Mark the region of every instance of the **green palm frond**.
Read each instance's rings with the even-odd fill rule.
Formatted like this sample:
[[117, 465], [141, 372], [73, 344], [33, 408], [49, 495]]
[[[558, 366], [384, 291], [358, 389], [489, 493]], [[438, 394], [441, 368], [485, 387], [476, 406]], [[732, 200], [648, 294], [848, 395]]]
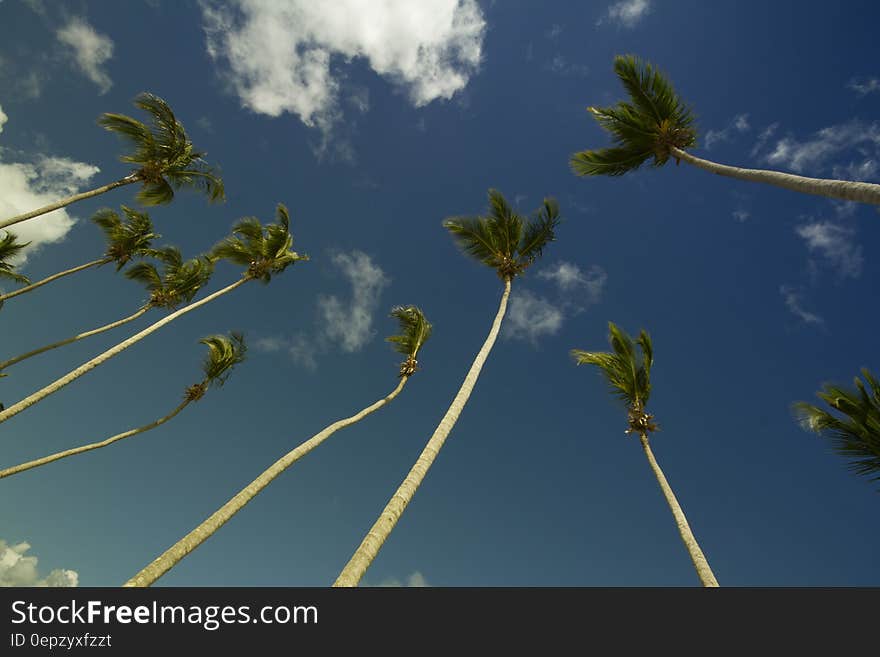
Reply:
[[166, 246], [156, 250], [151, 250], [151, 256], [156, 258], [162, 265], [161, 275], [155, 264], [148, 262], [140, 262], [133, 265], [124, 273], [127, 278], [142, 283], [150, 293], [150, 304], [157, 307], [174, 308], [183, 303], [188, 303], [200, 289], [207, 285], [213, 272], [213, 263], [209, 258], [202, 256], [184, 261], [178, 248], [171, 246]]
[[212, 260], [225, 259], [233, 263], [247, 268], [246, 276], [268, 283], [273, 275], [279, 274], [295, 262], [309, 260], [308, 256], [291, 250], [294, 242], [290, 229], [290, 218], [287, 208], [282, 204], [278, 204], [276, 211], [276, 223], [263, 226], [256, 217], [244, 217], [233, 228], [232, 234], [213, 247], [209, 256]]
[[589, 111], [603, 129], [611, 135], [615, 147], [581, 151], [571, 156], [570, 164], [574, 173], [581, 176], [596, 175], [618, 176], [639, 168], [653, 156], [653, 166], [661, 166], [669, 160], [670, 147], [689, 148], [696, 144], [696, 131], [692, 111], [677, 94], [668, 79], [654, 66], [632, 55], [615, 56], [614, 69], [628, 95], [631, 102], [621, 101], [610, 107], [588, 107]]
[[234, 366], [245, 360], [247, 348], [245, 343], [243, 334], [239, 332], [231, 332], [228, 337], [223, 335], [212, 335], [201, 339], [200, 343], [205, 344], [210, 350], [203, 363], [203, 371], [205, 375], [205, 383], [219, 387], [225, 383]]
[[499, 191], [489, 189], [489, 211], [487, 216], [465, 217], [454, 217], [444, 220], [443, 225], [451, 234], [457, 245], [463, 252], [495, 270], [503, 278], [511, 278], [524, 272], [542, 252], [547, 243], [555, 239], [554, 230], [559, 222], [559, 210], [555, 199], [545, 199], [542, 208], [528, 221], [514, 210]]
[[134, 101], [135, 106], [147, 113], [151, 120], [150, 126], [123, 114], [105, 113], [98, 120], [99, 125], [121, 136], [132, 145], [133, 150], [119, 159], [137, 167], [135, 173], [142, 185], [137, 197], [140, 202], [146, 205], [168, 204], [174, 197], [174, 190], [185, 187], [195, 189], [207, 195], [211, 202], [225, 199], [224, 185], [217, 171], [204, 161], [204, 153], [196, 150], [187, 135], [184, 128], [166, 102], [153, 94], [142, 93]]
[[154, 232], [152, 222], [149, 215], [121, 205], [125, 218], [124, 222], [115, 211], [108, 209], [101, 209], [92, 217], [92, 221], [102, 229], [108, 242], [106, 255], [116, 262], [118, 271], [134, 258], [157, 253], [151, 247], [153, 240], [162, 237]]
[[570, 353], [578, 365], [583, 364], [596, 365], [606, 379], [613, 393], [628, 405], [640, 404], [643, 409], [649, 398], [651, 390], [650, 371], [653, 361], [652, 341], [646, 331], [642, 330], [637, 341], [641, 353], [637, 353], [636, 346], [631, 337], [609, 321], [609, 343], [613, 352], [589, 352], [575, 349]]
[[391, 309], [390, 316], [398, 320], [399, 330], [398, 334], [390, 336], [385, 339], [394, 345], [395, 350], [407, 357], [405, 361], [400, 364], [399, 376], [410, 376], [416, 372], [418, 368], [417, 356], [420, 349], [431, 336], [433, 328], [425, 317], [423, 312], [416, 306], [397, 306]]
[[23, 284], [29, 284], [30, 282], [28, 278], [14, 271], [15, 266], [9, 262], [11, 260], [30, 244], [30, 242], [21, 243], [15, 234], [5, 231], [3, 235], [0, 239], [0, 280], [4, 279]]
[[829, 406], [837, 415], [807, 402], [798, 402], [793, 405], [794, 415], [804, 429], [812, 431], [829, 440], [833, 449], [839, 454], [849, 460], [849, 468], [858, 475], [866, 476], [873, 481], [880, 481], [880, 382], [866, 369], [861, 369], [865, 382], [858, 377], [854, 379], [855, 389], [850, 389], [832, 384], [825, 384], [817, 396]]

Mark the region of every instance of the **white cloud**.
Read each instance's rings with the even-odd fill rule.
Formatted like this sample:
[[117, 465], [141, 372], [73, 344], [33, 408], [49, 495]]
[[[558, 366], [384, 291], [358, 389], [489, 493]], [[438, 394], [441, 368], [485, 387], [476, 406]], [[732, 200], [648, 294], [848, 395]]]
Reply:
[[642, 20], [651, 10], [651, 4], [650, 0], [619, 0], [608, 7], [606, 14], [597, 21], [597, 26], [607, 22], [611, 22], [628, 28], [632, 28]]
[[561, 308], [544, 298], [535, 295], [527, 290], [519, 290], [511, 295], [505, 331], [506, 336], [512, 338], [527, 339], [533, 343], [543, 336], [556, 334], [561, 328], [564, 318], [564, 314]]
[[786, 137], [778, 141], [775, 146], [765, 158], [770, 164], [787, 166], [796, 172], [820, 170], [830, 159], [852, 148], [859, 148], [867, 160], [871, 149], [875, 154], [880, 147], [880, 123], [867, 124], [857, 119], [845, 123], [824, 128], [805, 141], [799, 141], [791, 137]]
[[302, 333], [298, 333], [289, 338], [274, 336], [262, 337], [254, 342], [253, 347], [256, 351], [269, 354], [286, 353], [294, 363], [302, 366], [311, 371], [317, 370], [317, 356], [320, 350], [320, 346], [307, 336]]
[[751, 128], [748, 114], [739, 114], [732, 119], [723, 129], [715, 130], [709, 130], [706, 134], [704, 140], [705, 147], [710, 150], [715, 143], [731, 140], [735, 132], [742, 134], [748, 132]]
[[[77, 192], [99, 171], [98, 167], [66, 158], [41, 156], [33, 163], [5, 163], [0, 160], [0, 220], [41, 207]], [[32, 242], [17, 258], [15, 264], [22, 265], [29, 255], [42, 245], [62, 241], [76, 220], [66, 209], [61, 209], [24, 222], [10, 226], [7, 230], [17, 235], [21, 242]]]
[[394, 578], [387, 579], [376, 585], [379, 587], [394, 587], [398, 588], [403, 587], [430, 587], [430, 585], [420, 571], [415, 571], [406, 578], [406, 582], [402, 583], [400, 579]]
[[2, 106], [0, 106], [0, 133], [2, 133], [4, 124], [8, 121], [8, 117], [3, 111]]
[[585, 76], [589, 74], [589, 67], [585, 65], [572, 63], [567, 60], [562, 54], [556, 54], [551, 61], [547, 64], [546, 68], [556, 74], [564, 76]]
[[764, 147], [769, 140], [775, 133], [779, 126], [779, 123], [772, 123], [765, 128], [758, 136], [756, 142], [750, 152], [751, 157], [756, 157], [758, 154]]
[[356, 250], [349, 253], [338, 253], [332, 256], [332, 261], [349, 280], [352, 288], [352, 296], [347, 302], [343, 302], [336, 296], [321, 296], [318, 300], [318, 306], [322, 335], [331, 342], [338, 342], [344, 352], [353, 352], [359, 350], [371, 340], [375, 332], [372, 327], [373, 316], [382, 291], [391, 281], [367, 254]]
[[480, 65], [486, 24], [476, 0], [386, 0], [380, 3], [363, 0], [337, 0], [333, 2], [315, 2], [308, 0], [237, 0], [230, 5], [212, 0], [200, 0], [208, 53], [223, 69], [223, 74], [244, 106], [258, 113], [276, 117], [286, 112], [298, 116], [307, 126], [319, 128], [326, 137], [341, 118], [339, 103], [341, 83], [336, 64], [359, 58], [365, 60], [373, 71], [406, 91], [413, 105], [420, 107], [438, 99], [448, 99], [463, 89]]
[[824, 325], [824, 319], [817, 315], [804, 309], [802, 304], [801, 295], [789, 286], [784, 285], [780, 287], [780, 292], [788, 309], [801, 320], [807, 324]]
[[857, 79], [853, 78], [847, 85], [848, 88], [856, 92], [859, 96], [863, 97], [871, 93], [880, 92], [880, 79], [876, 78], [871, 78]]
[[805, 242], [810, 252], [818, 254], [843, 277], [859, 278], [864, 261], [862, 246], [855, 244], [855, 230], [825, 221], [806, 224], [796, 227], [796, 232]]
[[867, 158], [861, 161], [854, 161], [844, 165], [836, 165], [832, 167], [832, 175], [836, 178], [860, 181], [870, 181], [877, 178], [878, 170], [878, 163], [876, 159]]
[[112, 57], [114, 45], [112, 40], [105, 35], [99, 34], [85, 19], [74, 17], [65, 26], [56, 32], [56, 36], [59, 41], [72, 49], [77, 67], [93, 82], [98, 86], [101, 94], [107, 93], [112, 85], [112, 81], [104, 67], [107, 61]]
[[0, 587], [74, 587], [78, 585], [78, 573], [72, 570], [58, 569], [52, 570], [46, 577], [41, 577], [38, 571], [38, 557], [25, 554], [32, 547], [26, 542], [10, 545], [0, 538]]
[[538, 277], [555, 282], [563, 293], [581, 292], [584, 296], [576, 300], [588, 304], [594, 304], [600, 300], [607, 278], [607, 273], [598, 265], [591, 266], [586, 272], [582, 271], [578, 265], [564, 261], [560, 261], [549, 268], [539, 271]]
[[733, 218], [740, 222], [744, 222], [750, 218], [751, 214], [745, 210], [740, 209], [732, 211]]

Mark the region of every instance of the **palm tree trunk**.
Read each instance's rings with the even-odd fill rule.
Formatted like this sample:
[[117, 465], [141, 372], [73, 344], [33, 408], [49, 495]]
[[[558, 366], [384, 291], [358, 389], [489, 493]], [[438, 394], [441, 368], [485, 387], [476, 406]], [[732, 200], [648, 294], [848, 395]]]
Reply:
[[235, 289], [251, 279], [244, 277], [234, 283], [198, 301], [188, 305], [174, 312], [92, 359], [45, 387], [0, 412], [0, 423], [4, 422], [10, 418], [40, 401], [44, 398], [54, 393], [86, 373], [128, 348], [157, 330], [181, 316]]
[[140, 434], [157, 427], [165, 423], [174, 417], [193, 400], [188, 397], [169, 414], [155, 421], [141, 427], [117, 434], [103, 441], [87, 444], [14, 466], [0, 471], [0, 479], [62, 459], [71, 456], [107, 446], [120, 440]]
[[118, 327], [135, 320], [150, 310], [153, 306], [148, 303], [133, 314], [125, 318], [65, 339], [54, 343], [49, 344], [0, 363], [0, 372], [9, 367], [17, 363], [50, 350], [69, 344]]
[[123, 178], [98, 188], [70, 196], [70, 197], [35, 210], [22, 214], [13, 217], [0, 223], [0, 229], [4, 228], [53, 211], [67, 206], [73, 203], [100, 195], [118, 187], [133, 183], [140, 180], [140, 176], [135, 172]]
[[640, 439], [647, 458], [674, 517], [682, 539], [693, 563], [700, 581], [704, 587], [718, 587], [719, 585], [710, 567], [691, 530], [684, 514], [673, 492], [655, 458], [649, 444], [647, 435], [641, 433]]
[[871, 183], [840, 180], [811, 178], [777, 171], [743, 168], [725, 165], [702, 159], [676, 147], [671, 147], [670, 152], [672, 156], [709, 172], [737, 179], [768, 184], [798, 192], [851, 201], [873, 204], [880, 204], [880, 185]]
[[39, 281], [0, 296], [0, 304], [8, 299], [34, 290], [53, 281], [89, 268], [102, 265], [112, 261], [114, 258], [105, 257], [52, 275]]
[[420, 485], [459, 417], [473, 390], [483, 366], [495, 342], [506, 310], [512, 282], [507, 278], [498, 310], [490, 331], [453, 401], [417, 460], [407, 475], [334, 583], [333, 587], [352, 587], [357, 585], [387, 539]]
[[396, 388], [386, 397], [365, 408], [355, 415], [335, 422], [282, 457], [198, 526], [125, 583], [123, 587], [144, 587], [149, 586], [210, 537], [286, 469], [320, 444], [338, 430], [355, 423], [392, 401], [402, 390], [409, 377], [404, 376]]

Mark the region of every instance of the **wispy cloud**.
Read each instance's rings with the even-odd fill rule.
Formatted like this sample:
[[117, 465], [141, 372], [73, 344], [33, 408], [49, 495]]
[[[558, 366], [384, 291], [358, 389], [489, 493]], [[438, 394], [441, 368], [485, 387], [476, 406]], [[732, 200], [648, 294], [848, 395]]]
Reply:
[[375, 332], [372, 327], [373, 317], [382, 291], [391, 281], [377, 264], [365, 253], [356, 250], [349, 253], [336, 253], [330, 259], [348, 280], [351, 286], [351, 297], [345, 301], [336, 296], [321, 296], [318, 300], [319, 315], [321, 319], [321, 333], [329, 342], [338, 344], [342, 350], [349, 353], [359, 350], [371, 340]]
[[557, 39], [561, 34], [563, 30], [562, 26], [558, 24], [552, 24], [545, 33], [546, 38], [553, 40]]
[[652, 11], [652, 5], [650, 0], [619, 0], [608, 7], [604, 15], [597, 20], [597, 25], [601, 25], [607, 23], [613, 23], [628, 28], [633, 28], [647, 15]]
[[734, 219], [740, 222], [745, 222], [750, 218], [751, 214], [746, 210], [740, 209], [732, 211], [732, 215]]
[[875, 159], [877, 151], [880, 147], [880, 123], [866, 123], [857, 119], [848, 122], [824, 128], [806, 140], [800, 141], [792, 137], [786, 137], [778, 141], [764, 159], [771, 164], [787, 166], [795, 172], [812, 171], [821, 171], [834, 158], [851, 149], [859, 148], [864, 159]]
[[560, 261], [547, 268], [540, 270], [536, 276], [543, 279], [554, 281], [562, 292], [570, 295], [576, 292], [582, 294], [583, 298], [579, 300], [589, 305], [599, 302], [607, 280], [607, 274], [601, 266], [593, 265], [585, 272], [576, 264], [564, 261]]
[[56, 32], [56, 36], [59, 41], [73, 51], [74, 61], [81, 72], [97, 85], [101, 94], [106, 93], [112, 87], [112, 82], [105, 68], [106, 62], [112, 57], [114, 46], [113, 41], [105, 35], [99, 34], [84, 18], [73, 18], [63, 27]]
[[38, 569], [38, 557], [27, 554], [31, 547], [27, 542], [10, 545], [4, 540], [0, 539], [0, 587], [74, 587], [78, 585], [78, 573], [72, 570], [62, 569], [54, 569], [45, 576], [41, 576]]
[[555, 74], [563, 76], [587, 76], [589, 73], [589, 67], [585, 65], [573, 63], [569, 61], [562, 55], [557, 53], [546, 66], [547, 69]]
[[557, 305], [544, 298], [540, 297], [525, 289], [515, 291], [511, 296], [505, 332], [506, 336], [515, 339], [526, 339], [535, 344], [540, 337], [557, 333], [563, 324], [564, 316], [562, 309]]
[[430, 587], [430, 585], [421, 572], [415, 571], [406, 578], [403, 582], [397, 578], [392, 578], [386, 579], [377, 585], [379, 587], [394, 587], [398, 588], [403, 587]]
[[780, 293], [782, 296], [785, 304], [789, 311], [806, 324], [817, 325], [824, 325], [824, 319], [818, 315], [804, 309], [802, 302], [802, 295], [791, 287], [786, 285], [780, 286]]
[[222, 74], [245, 107], [257, 113], [276, 117], [288, 112], [323, 134], [318, 154], [325, 153], [343, 114], [340, 104], [344, 79], [330, 61], [363, 59], [373, 71], [406, 91], [411, 103], [419, 108], [437, 99], [449, 99], [463, 90], [480, 66], [486, 22], [476, 0], [435, 0], [431, 2], [392, 2], [370, 3], [359, 0], [338, 0], [334, 2], [313, 2], [309, 0], [237, 0], [231, 3], [200, 0], [209, 56], [222, 68]]
[[810, 253], [818, 254], [823, 261], [837, 272], [841, 278], [858, 278], [861, 273], [864, 261], [863, 248], [855, 242], [855, 230], [850, 228], [826, 221], [820, 221], [801, 225], [796, 228], [797, 235], [803, 239]]
[[3, 129], [3, 127], [7, 121], [8, 120], [8, 116], [3, 112], [2, 106], [0, 106], [0, 133], [2, 133]]
[[871, 93], [880, 92], [880, 79], [873, 77], [868, 78], [853, 78], [848, 82], [847, 87], [855, 92], [860, 96], [863, 97]]
[[724, 128], [717, 130], [708, 130], [704, 138], [704, 145], [708, 151], [717, 143], [731, 140], [736, 133], [743, 134], [751, 130], [748, 114], [739, 114], [732, 119]]

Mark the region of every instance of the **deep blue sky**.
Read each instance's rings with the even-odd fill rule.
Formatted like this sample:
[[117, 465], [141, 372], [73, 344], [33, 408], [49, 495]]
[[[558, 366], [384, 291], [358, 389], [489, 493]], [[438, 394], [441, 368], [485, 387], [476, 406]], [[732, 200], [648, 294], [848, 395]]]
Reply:
[[[614, 54], [635, 52], [662, 67], [694, 108], [703, 139], [694, 153], [726, 163], [785, 169], [816, 176], [859, 175], [876, 182], [880, 135], [876, 29], [880, 11], [867, 3], [654, 1], [631, 24], [608, 14], [612, 2], [481, 2], [480, 66], [458, 65], [467, 80], [451, 98], [414, 103], [417, 79], [378, 74], [367, 58], [332, 55], [330, 75], [338, 86], [335, 123], [307, 125], [291, 110], [274, 117], [247, 106], [231, 81], [229, 61], [207, 54], [203, 7], [194, 2], [0, 2], [0, 108], [8, 118], [0, 134], [0, 165], [38, 163], [62, 157], [101, 168], [85, 187], [125, 175], [120, 142], [94, 123], [104, 110], [140, 116], [130, 102], [142, 90], [168, 100], [194, 140], [223, 171], [229, 201], [213, 207], [191, 192], [149, 212], [165, 240], [192, 255], [210, 248], [245, 214], [270, 220], [279, 201], [292, 211], [296, 248], [312, 256], [264, 287], [253, 283], [181, 319], [0, 428], [2, 466], [111, 435], [167, 413], [200, 374], [201, 335], [243, 329], [252, 351], [226, 384], [161, 428], [109, 448], [0, 481], [0, 541], [28, 544], [42, 575], [59, 568], [75, 570], [81, 585], [119, 585], [207, 516], [282, 454], [332, 421], [356, 412], [394, 388], [397, 357], [382, 338], [396, 328], [386, 316], [392, 304], [418, 303], [436, 327], [420, 358], [423, 368], [393, 405], [340, 433], [284, 474], [217, 534], [159, 581], [163, 585], [328, 585], [333, 581], [417, 456], [455, 394], [495, 315], [502, 286], [495, 274], [458, 253], [440, 223], [446, 216], [484, 212], [487, 188], [496, 187], [527, 212], [553, 194], [565, 220], [543, 258], [515, 285], [512, 307], [545, 313], [511, 315], [461, 418], [419, 492], [365, 578], [365, 583], [405, 582], [417, 572], [431, 585], [695, 585], [698, 581], [637, 440], [623, 434], [626, 416], [594, 370], [573, 366], [569, 349], [606, 349], [607, 321], [653, 335], [656, 357], [651, 407], [662, 427], [651, 444], [721, 585], [879, 585], [878, 497], [874, 485], [853, 475], [823, 441], [795, 426], [790, 403], [812, 397], [823, 381], [849, 382], [861, 366], [880, 371], [876, 346], [878, 265], [871, 248], [880, 238], [877, 211], [713, 176], [682, 164], [611, 179], [577, 179], [567, 168], [571, 152], [609, 143], [584, 108], [622, 97], [611, 67]], [[104, 268], [83, 273], [7, 303], [0, 314], [0, 359], [132, 313], [144, 299], [139, 286]], [[23, 271], [35, 279], [98, 256], [101, 233], [87, 220], [97, 208], [135, 202], [125, 188], [68, 208], [78, 222], [62, 240], [30, 254]], [[17, 366], [0, 384], [0, 398], [8, 406], [136, 330], [130, 326]], [[332, 295], [347, 312], [357, 299], [373, 325], [351, 352], [322, 320], [319, 308]], [[58, 33], [73, 23], [112, 40], [112, 56], [80, 62]], [[365, 253], [378, 284], [354, 289], [338, 263]], [[548, 275], [575, 265], [593, 285], [561, 287]], [[210, 285], [217, 290], [240, 274], [222, 264]], [[290, 346], [304, 347], [313, 364], [287, 354]]]

